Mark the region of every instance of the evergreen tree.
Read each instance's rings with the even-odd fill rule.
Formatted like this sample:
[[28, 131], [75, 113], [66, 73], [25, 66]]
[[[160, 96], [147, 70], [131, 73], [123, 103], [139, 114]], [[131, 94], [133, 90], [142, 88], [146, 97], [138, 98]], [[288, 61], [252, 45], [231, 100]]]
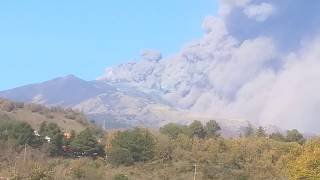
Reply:
[[[146, 161], [147, 161], [153, 158], [155, 153], [155, 140], [152, 135], [149, 131], [145, 129], [135, 128], [136, 129], [120, 132], [116, 135], [112, 141], [112, 147], [108, 152], [108, 156], [110, 156], [110, 158], [111, 162], [115, 164], [119, 163], [124, 164], [129, 164], [133, 162]], [[124, 158], [127, 162], [122, 161]]]
[[219, 130], [220, 132], [221, 128], [219, 124], [214, 120], [210, 120], [210, 121], [206, 123], [206, 128], [205, 126], [206, 133], [208, 137], [219, 137], [220, 135]]
[[256, 136], [259, 137], [266, 137], [267, 135], [263, 127], [259, 126], [261, 127], [258, 127], [257, 131], [256, 129]]
[[268, 137], [274, 140], [282, 142], [286, 141], [286, 139], [283, 134], [282, 134], [279, 132], [275, 132], [273, 133]]
[[182, 134], [182, 126], [178, 125], [174, 123], [170, 123], [160, 128], [160, 133], [164, 134], [169, 136], [169, 138], [174, 139], [176, 139], [181, 132]]
[[206, 133], [205, 129], [200, 121], [194, 121], [194, 122], [190, 124], [188, 128], [189, 128], [191, 135], [191, 137], [197, 137], [202, 139], [206, 137]]
[[297, 129], [292, 129], [294, 130], [288, 130], [287, 133], [286, 140], [289, 142], [296, 142], [300, 144], [302, 144], [306, 141], [305, 140], [303, 136]]
[[248, 126], [244, 128], [244, 136], [247, 137], [254, 136], [254, 129], [252, 125], [250, 123]]
[[42, 122], [40, 126], [39, 133], [42, 137], [43, 139], [43, 141], [45, 141], [45, 137], [50, 137], [49, 148], [50, 155], [55, 156], [61, 155], [62, 154], [63, 138], [64, 136], [62, 131], [58, 125], [54, 123], [49, 123], [48, 125], [46, 122]]
[[91, 157], [98, 156], [104, 156], [105, 154], [103, 147], [97, 140], [96, 136], [95, 138], [93, 131], [88, 128], [87, 128], [74, 138], [74, 139], [70, 144], [70, 146], [75, 155], [80, 156], [93, 156]]

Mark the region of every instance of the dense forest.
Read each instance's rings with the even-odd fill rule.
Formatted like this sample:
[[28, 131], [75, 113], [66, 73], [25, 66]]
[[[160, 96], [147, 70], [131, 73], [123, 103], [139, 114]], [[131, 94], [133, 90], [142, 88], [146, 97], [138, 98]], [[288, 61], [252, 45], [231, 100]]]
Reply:
[[94, 126], [90, 126], [79, 132], [74, 131], [66, 132], [55, 123], [43, 121], [37, 129], [33, 129], [31, 125], [25, 122], [1, 119], [0, 124], [0, 179], [29, 179], [33, 180], [48, 179], [82, 179], [97, 180], [101, 179], [120, 180], [138, 180], [151, 179], [155, 180], [184, 179], [200, 179], [204, 180], [217, 179], [245, 180], [250, 179], [320, 179], [320, 139], [316, 137], [306, 140], [298, 130], [290, 130], [283, 134], [279, 132], [268, 134], [262, 127], [256, 128], [249, 126], [238, 137], [230, 138], [224, 138], [220, 136], [221, 129], [218, 123], [213, 120], [203, 124], [197, 120], [187, 126], [170, 123], [158, 129], [135, 128], [124, 130], [117, 130], [105, 132]]

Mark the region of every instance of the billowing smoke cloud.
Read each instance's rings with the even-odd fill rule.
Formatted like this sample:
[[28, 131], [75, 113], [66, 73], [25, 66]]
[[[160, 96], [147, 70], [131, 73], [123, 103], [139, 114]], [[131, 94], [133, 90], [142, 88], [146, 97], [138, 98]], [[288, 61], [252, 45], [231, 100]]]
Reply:
[[[267, 125], [271, 124], [286, 128], [295, 128], [310, 132], [320, 132], [320, 69], [320, 41], [318, 37], [318, 31], [320, 27], [320, 1], [307, 2], [303, 0], [220, 0], [220, 6], [219, 15], [215, 17], [210, 16], [205, 19], [203, 26], [205, 33], [203, 37], [188, 44], [177, 55], [158, 61], [148, 61], [144, 60], [138, 63], [109, 69], [103, 79], [110, 82], [126, 82], [162, 93], [162, 97], [177, 107], [188, 109], [199, 112], [219, 118], [245, 119], [257, 124]], [[145, 53], [147, 57], [154, 57], [153, 53]]]
[[293, 50], [299, 47], [301, 42], [305, 38], [309, 38], [319, 31], [320, 23], [319, 11], [320, 5], [320, 1], [313, 1], [311, 2], [303, 0], [225, 0], [221, 0], [220, 16], [224, 19], [230, 33], [236, 38], [240, 40], [244, 40], [249, 38], [253, 38], [257, 36], [265, 36], [272, 37], [275, 41], [276, 45], [283, 50]]

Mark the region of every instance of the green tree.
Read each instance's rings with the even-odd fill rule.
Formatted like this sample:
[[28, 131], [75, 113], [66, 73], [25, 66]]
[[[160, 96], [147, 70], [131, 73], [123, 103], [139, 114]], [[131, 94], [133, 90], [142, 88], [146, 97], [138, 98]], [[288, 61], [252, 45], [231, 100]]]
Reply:
[[75, 155], [80, 156], [104, 156], [105, 154], [103, 147], [97, 140], [97, 139], [91, 129], [87, 128], [74, 138], [72, 142], [71, 141], [70, 146]]
[[32, 144], [32, 143], [35, 138], [34, 131], [30, 125], [30, 124], [23, 122], [18, 122], [13, 128], [11, 134], [10, 132], [10, 136], [17, 140], [18, 144], [22, 145], [27, 144]]
[[134, 128], [136, 129], [119, 132], [118, 132], [111, 142], [112, 146], [110, 150], [108, 150], [108, 155], [112, 163], [117, 164], [117, 162], [119, 162], [123, 164], [127, 164], [127, 162], [123, 162], [122, 160], [117, 160], [120, 159], [124, 159], [121, 155], [125, 156], [128, 161], [129, 164], [131, 160], [134, 162], [145, 161], [149, 160], [153, 158], [155, 153], [155, 140], [153, 136], [148, 130], [139, 128]]
[[[58, 125], [54, 123], [51, 123], [47, 124], [46, 122], [42, 122], [40, 126], [39, 133], [42, 137], [43, 138], [47, 137], [46, 136], [50, 138], [49, 147], [49, 151], [51, 156], [57, 156], [62, 154], [63, 138], [64, 136], [62, 131]], [[42, 140], [45, 141], [44, 139]]]
[[219, 124], [214, 120], [210, 120], [210, 121], [206, 123], [206, 128], [205, 126], [206, 133], [208, 137], [219, 137], [220, 135], [219, 131], [221, 131], [221, 128]]
[[296, 142], [300, 144], [302, 144], [306, 141], [305, 140], [303, 136], [297, 129], [292, 129], [294, 130], [288, 130], [287, 133], [286, 140], [289, 142]]
[[244, 136], [247, 137], [254, 136], [254, 129], [252, 125], [250, 123], [248, 126], [244, 128]]
[[194, 121], [194, 122], [190, 124], [188, 128], [189, 128], [191, 135], [191, 137], [195, 137], [195, 136], [202, 139], [206, 137], [206, 133], [205, 129], [200, 121]]
[[286, 139], [282, 133], [278, 132], [275, 132], [273, 133], [268, 137], [274, 140], [282, 142], [286, 141]]
[[263, 127], [259, 126], [261, 127], [257, 127], [259, 128], [257, 129], [255, 134], [256, 134], [257, 137], [266, 137], [267, 135]]
[[0, 123], [0, 139], [6, 140], [11, 139], [17, 140], [16, 141], [16, 145], [24, 145], [26, 144], [34, 146], [39, 145], [40, 143], [39, 139], [34, 135], [34, 131], [30, 125], [31, 124], [29, 124], [25, 122], [19, 122], [15, 121], [11, 120], [13, 121], [4, 121]]
[[164, 134], [168, 136], [170, 137], [168, 138], [175, 139], [176, 139], [181, 132], [182, 134], [182, 126], [179, 125], [174, 123], [170, 123], [160, 128], [160, 133]]

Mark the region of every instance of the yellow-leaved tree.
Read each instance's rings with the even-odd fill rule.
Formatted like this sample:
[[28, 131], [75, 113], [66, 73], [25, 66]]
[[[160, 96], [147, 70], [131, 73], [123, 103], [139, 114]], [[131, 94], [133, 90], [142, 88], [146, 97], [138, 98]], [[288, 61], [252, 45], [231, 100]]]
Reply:
[[288, 163], [288, 170], [289, 178], [294, 180], [298, 179], [300, 180], [304, 179], [313, 180], [320, 179], [320, 139], [314, 139], [309, 142], [298, 152], [298, 156], [297, 156], [290, 161]]

